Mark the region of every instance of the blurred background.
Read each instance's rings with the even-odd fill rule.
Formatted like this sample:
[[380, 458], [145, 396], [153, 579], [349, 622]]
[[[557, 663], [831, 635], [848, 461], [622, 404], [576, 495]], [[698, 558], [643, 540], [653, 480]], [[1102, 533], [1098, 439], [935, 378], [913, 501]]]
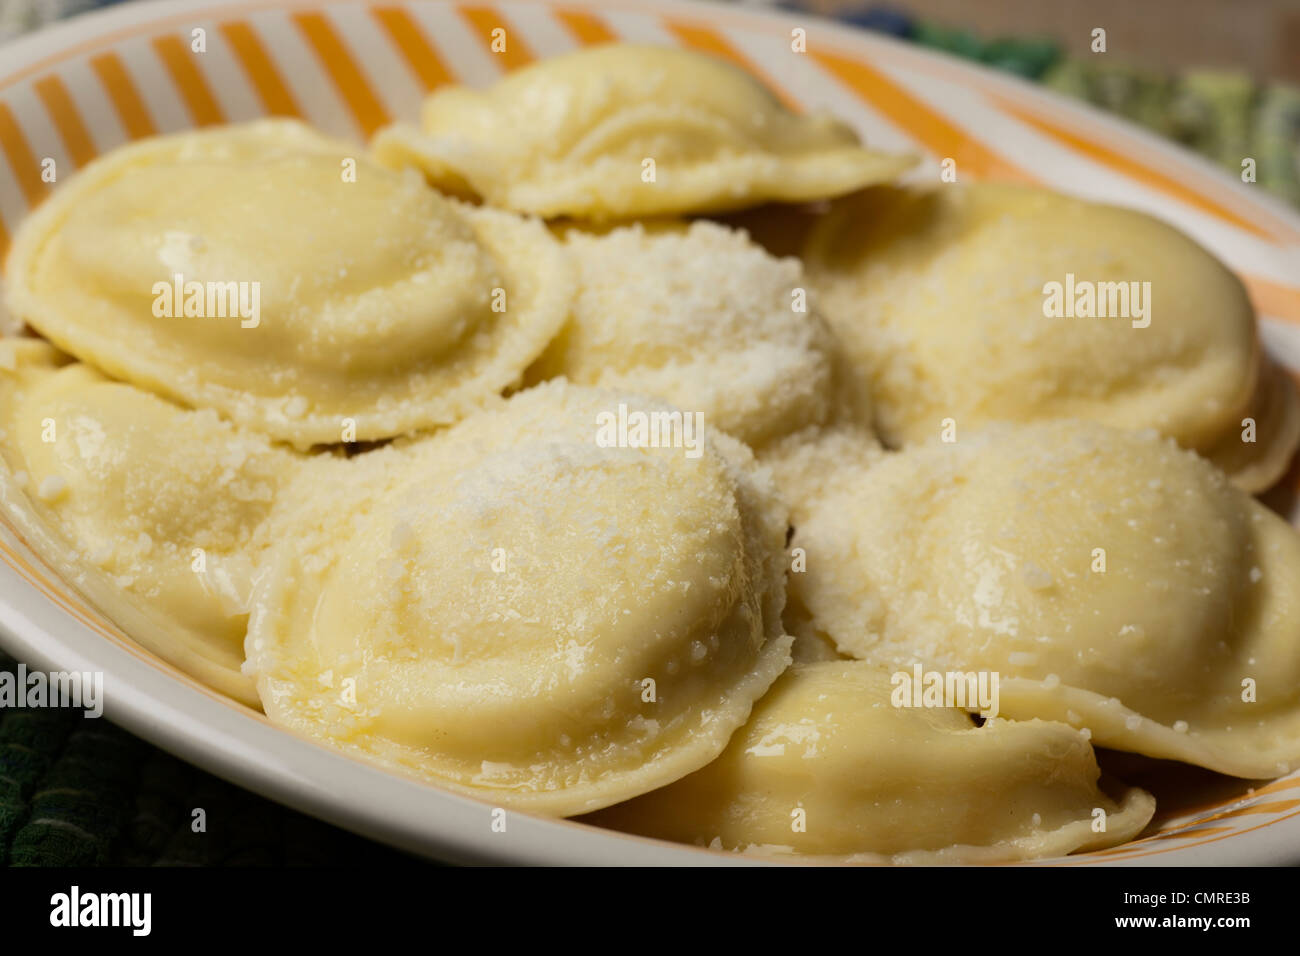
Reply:
[[[1300, 208], [1300, 0], [894, 0], [887, 4], [854, 0], [732, 0], [750, 5], [810, 11], [1006, 71], [1120, 115], [1204, 155], [1239, 176], [1242, 156], [1257, 157], [1261, 186]], [[413, 863], [401, 855], [258, 798], [175, 759], [110, 724], [59, 710], [0, 709], [0, 861], [13, 865], [155, 864], [190, 865]], [[5, 42], [48, 23], [98, 7], [137, 0], [0, 0], [0, 59]], [[196, 834], [190, 825], [192, 807], [206, 807], [213, 828]], [[1093, 52], [1093, 29], [1106, 29], [1106, 53]], [[0, 670], [14, 671], [18, 663], [0, 652]]]
[[1300, 4], [1293, 0], [896, 0], [888, 4], [841, 0], [807, 0], [791, 5], [830, 16], [872, 16], [876, 10], [891, 10], [926, 27], [954, 34], [967, 32], [976, 45], [1000, 38], [1038, 36], [1055, 45], [1064, 56], [1090, 58], [1090, 32], [1096, 26], [1106, 27], [1112, 41], [1109, 52], [1133, 66], [1172, 73], [1200, 69], [1237, 70], [1265, 80], [1300, 83]]
[[[1260, 186], [1300, 208], [1300, 0], [892, 0], [888, 3], [853, 0], [731, 0], [750, 6], [804, 10], [881, 32], [1019, 75], [1123, 116], [1212, 159], [1239, 175], [1242, 156], [1257, 158]], [[90, 9], [134, 0], [0, 0], [0, 42], [43, 24]], [[1106, 53], [1092, 51], [1094, 28], [1106, 29]]]
[[[1238, 175], [1244, 155], [1260, 159], [1260, 185], [1300, 207], [1300, 0], [894, 0], [887, 4], [845, 0], [804, 0], [785, 4], [840, 19], [1009, 71], [1123, 116], [1208, 157]], [[1094, 28], [1106, 29], [1106, 53], [1092, 51]]]

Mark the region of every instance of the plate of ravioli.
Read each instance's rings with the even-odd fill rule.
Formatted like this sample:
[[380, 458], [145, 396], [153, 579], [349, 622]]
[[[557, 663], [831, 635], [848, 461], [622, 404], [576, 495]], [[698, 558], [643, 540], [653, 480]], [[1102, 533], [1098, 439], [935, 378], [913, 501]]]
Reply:
[[34, 665], [104, 673], [107, 717], [199, 765], [291, 806], [418, 854], [466, 862], [653, 864], [1295, 863], [1300, 860], [1300, 470], [1300, 217], [1171, 146], [1016, 80], [816, 19], [699, 3], [477, 2], [164, 1], [86, 16], [8, 47], [0, 84], [0, 241], [5, 249], [0, 391], [0, 643]]

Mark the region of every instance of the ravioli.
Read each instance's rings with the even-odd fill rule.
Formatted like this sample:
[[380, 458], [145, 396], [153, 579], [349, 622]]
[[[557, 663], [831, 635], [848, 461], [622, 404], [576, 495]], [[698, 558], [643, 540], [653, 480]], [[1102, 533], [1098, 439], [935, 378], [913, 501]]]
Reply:
[[951, 444], [931, 443], [886, 456], [819, 500], [795, 533], [793, 544], [807, 549], [807, 572], [791, 575], [792, 600], [807, 608], [815, 629], [831, 637], [842, 652], [885, 666], [1000, 673], [1000, 713], [1006, 717], [1051, 719], [1090, 729], [1096, 745], [1186, 762], [1241, 777], [1274, 777], [1300, 767], [1300, 539], [1284, 521], [1237, 488], [1213, 465], [1152, 432], [1125, 432], [1082, 420], [992, 427]]
[[839, 195], [895, 177], [913, 164], [915, 159], [866, 150], [850, 127], [825, 114], [795, 115], [751, 75], [721, 60], [702, 54], [664, 47], [612, 44], [583, 50], [516, 70], [484, 91], [453, 87], [436, 90], [424, 103], [419, 128], [401, 124], [379, 131], [371, 148], [381, 163], [418, 166], [437, 188], [458, 195], [480, 197], [492, 205], [542, 216], [604, 219], [737, 209], [770, 200], [799, 201]]
[[[563, 376], [575, 383], [627, 390], [657, 396], [682, 409], [702, 414], [706, 422], [756, 447], [782, 435], [828, 420], [834, 410], [833, 343], [826, 325], [812, 309], [798, 260], [772, 258], [740, 232], [701, 220], [692, 224], [648, 230], [639, 224], [596, 235], [569, 230], [566, 244], [576, 264], [579, 288], [570, 321], [528, 375], [534, 380]], [[869, 422], [869, 409], [859, 413]]]
[[257, 699], [251, 681], [241, 673], [249, 601], [259, 562], [274, 536], [270, 529], [277, 496], [297, 475], [301, 459], [258, 434], [240, 430], [208, 411], [188, 411], [129, 385], [110, 381], [88, 366], [74, 362], [41, 341], [0, 340], [0, 426], [3, 430], [0, 502], [31, 548], [145, 648], [211, 687], [256, 707]]
[[1118, 844], [1133, 838], [1153, 816], [1155, 800], [1143, 790], [1125, 789], [1116, 801], [1099, 787], [1100, 772], [1086, 734], [1057, 722], [991, 720], [980, 727], [965, 711], [949, 708], [904, 708], [892, 706], [890, 674], [860, 660], [795, 664], [757, 705], [753, 716], [716, 761], [672, 785], [592, 816], [589, 822], [645, 835], [725, 849], [911, 863], [992, 862], [1059, 855]]
[[1230, 427], [1220, 439], [1200, 452], [1228, 474], [1237, 485], [1248, 491], [1259, 491], [1270, 488], [1286, 473], [1300, 443], [1300, 396], [1291, 377], [1285, 369], [1266, 356], [1260, 367], [1254, 395], [1234, 428]]
[[[1173, 228], [1145, 214], [1021, 186], [983, 184], [927, 190], [880, 188], [840, 202], [814, 229], [806, 247], [807, 266], [824, 312], [874, 399], [878, 429], [885, 443], [897, 448], [938, 436], [949, 418], [959, 432], [991, 422], [1076, 417], [1130, 429], [1155, 428], [1188, 448], [1213, 453], [1248, 491], [1260, 490], [1281, 476], [1300, 436], [1300, 429], [1260, 422], [1259, 433], [1284, 432], [1285, 445], [1242, 444], [1242, 419], [1252, 411], [1252, 398], [1267, 371], [1262, 361], [1253, 311], [1241, 283], [1215, 258]], [[1281, 391], [1270, 407], [1282, 413], [1295, 400], [1290, 382], [1273, 382]]]
[[819, 500], [834, 491], [852, 491], [861, 470], [868, 468], [886, 453], [872, 429], [853, 421], [838, 420], [823, 426], [811, 426], [775, 441], [761, 450], [760, 461], [772, 470], [774, 480], [790, 507], [792, 524], [797, 528], [812, 512]]
[[745, 446], [722, 433], [707, 431], [695, 457], [687, 447], [622, 447], [601, 442], [598, 425], [619, 406], [671, 414], [669, 406], [630, 395], [554, 382], [518, 393], [501, 409], [476, 415], [442, 434], [339, 462], [347, 477], [314, 490], [260, 590], [247, 641], [248, 665], [271, 720], [388, 766], [504, 806], [562, 816], [589, 811], [672, 782], [716, 757], [757, 698], [789, 663], [791, 639], [783, 634], [785, 510]]
[[574, 290], [567, 258], [543, 225], [497, 211], [471, 209], [447, 201], [412, 174], [402, 175], [376, 165], [348, 144], [331, 140], [292, 120], [268, 121], [154, 138], [114, 151], [72, 179], [20, 227], [7, 262], [11, 310], [59, 347], [113, 375], [300, 446], [382, 438], [456, 421], [514, 384], [563, 324]]

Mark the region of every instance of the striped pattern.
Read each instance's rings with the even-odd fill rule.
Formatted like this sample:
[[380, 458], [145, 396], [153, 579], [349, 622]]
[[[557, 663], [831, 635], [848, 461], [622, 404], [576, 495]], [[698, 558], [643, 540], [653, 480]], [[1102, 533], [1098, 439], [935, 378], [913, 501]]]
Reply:
[[[1300, 374], [1300, 222], [1217, 173], [1137, 132], [1120, 133], [1079, 107], [1063, 104], [1007, 79], [909, 48], [805, 18], [807, 52], [793, 52], [788, 21], [747, 11], [713, 8], [707, 18], [689, 5], [642, 0], [601, 3], [579, 0], [455, 3], [255, 0], [227, 5], [196, 3], [192, 12], [143, 23], [128, 10], [57, 55], [0, 69], [0, 253], [7, 247], [17, 222], [53, 188], [42, 176], [43, 161], [54, 158], [59, 179], [125, 142], [162, 132], [271, 115], [299, 117], [340, 136], [363, 137], [396, 117], [413, 117], [424, 94], [448, 83], [484, 85], [511, 70], [576, 48], [619, 40], [674, 44], [708, 52], [756, 72], [796, 111], [828, 107], [855, 124], [870, 143], [918, 151], [927, 160], [916, 176], [933, 181], [939, 161], [954, 159], [960, 178], [1038, 182], [1148, 210], [1186, 230], [1239, 271], [1265, 321], [1266, 340], [1293, 372]], [[1161, 822], [1155, 833], [1130, 845], [1062, 863], [1161, 857], [1172, 863], [1181, 849], [1214, 843], [1300, 816], [1300, 775], [1293, 775], [1226, 802]], [[0, 562], [75, 620], [142, 659], [147, 655], [71, 590], [6, 528], [0, 528]], [[150, 660], [202, 694], [217, 696], [167, 665]], [[205, 50], [194, 52], [194, 30], [205, 30]]]

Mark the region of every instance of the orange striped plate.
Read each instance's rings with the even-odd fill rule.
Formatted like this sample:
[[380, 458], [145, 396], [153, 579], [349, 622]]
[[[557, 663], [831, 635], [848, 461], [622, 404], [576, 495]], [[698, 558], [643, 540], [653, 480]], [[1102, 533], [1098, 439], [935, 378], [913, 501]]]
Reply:
[[[774, 15], [709, 4], [634, 0], [509, 0], [505, 2], [403, 2], [399, 0], [176, 0], [128, 5], [77, 19], [6, 47], [0, 74], [0, 251], [20, 220], [55, 187], [41, 173], [51, 159], [58, 181], [114, 146], [151, 134], [270, 115], [299, 116], [332, 133], [359, 139], [395, 117], [414, 117], [421, 97], [443, 83], [487, 84], [508, 70], [582, 46], [619, 39], [694, 47], [756, 71], [794, 109], [829, 108], [858, 127], [874, 146], [920, 152], [927, 160], [914, 176], [934, 181], [940, 160], [955, 158], [959, 177], [1040, 182], [1077, 194], [1141, 208], [1180, 226], [1240, 273], [1261, 312], [1265, 344], [1282, 362], [1300, 374], [1300, 218], [1255, 189], [1144, 132], [1010, 77], [808, 17]], [[0, 630], [8, 647], [37, 664], [105, 671], [111, 717], [154, 741], [274, 798], [406, 847], [453, 859], [528, 862], [682, 862], [730, 858], [593, 830], [577, 824], [526, 818], [511, 824], [509, 841], [492, 834], [487, 807], [353, 762], [284, 732], [145, 654], [28, 551], [6, 523], [0, 523]], [[1142, 840], [1119, 849], [1056, 862], [1268, 863], [1300, 860], [1300, 774], [1250, 790], [1243, 785], [1192, 811], [1164, 819]], [[806, 31], [806, 53], [791, 49], [795, 29]]]

